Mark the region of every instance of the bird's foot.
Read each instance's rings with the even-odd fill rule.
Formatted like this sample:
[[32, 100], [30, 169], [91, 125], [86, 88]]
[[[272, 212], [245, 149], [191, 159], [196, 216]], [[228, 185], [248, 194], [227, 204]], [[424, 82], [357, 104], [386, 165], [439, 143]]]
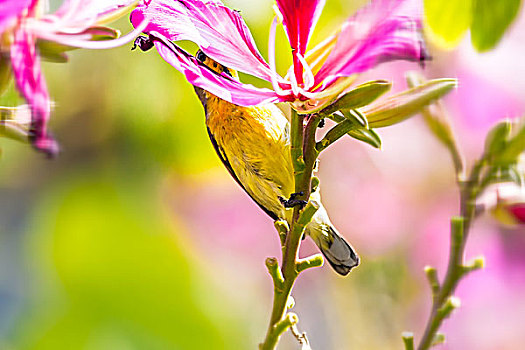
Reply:
[[279, 197], [280, 202], [282, 203], [285, 208], [292, 208], [296, 206], [298, 206], [302, 209], [307, 203], [307, 201], [303, 200], [297, 199], [298, 196], [300, 196], [304, 195], [304, 192], [300, 191], [302, 192], [293, 193], [291, 194], [289, 199], [286, 199], [280, 196]]

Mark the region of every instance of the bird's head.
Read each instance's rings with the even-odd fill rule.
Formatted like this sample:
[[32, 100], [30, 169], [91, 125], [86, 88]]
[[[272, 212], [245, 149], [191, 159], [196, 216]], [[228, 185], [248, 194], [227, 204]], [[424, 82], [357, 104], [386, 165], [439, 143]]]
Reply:
[[213, 71], [219, 74], [224, 73], [229, 76], [237, 80], [238, 79], [238, 75], [236, 71], [226, 67], [215, 61], [206, 55], [203, 51], [199, 50], [198, 50], [195, 56], [198, 61], [202, 62], [202, 63]]
[[[203, 64], [209, 69], [215, 73], [219, 74], [223, 73], [238, 81], [238, 75], [236, 71], [228, 68], [208, 57], [205, 53], [200, 50], [199, 49], [195, 55], [195, 58]], [[208, 92], [200, 87], [194, 86], [195, 91], [200, 101], [204, 108], [207, 117], [208, 100], [212, 95]]]

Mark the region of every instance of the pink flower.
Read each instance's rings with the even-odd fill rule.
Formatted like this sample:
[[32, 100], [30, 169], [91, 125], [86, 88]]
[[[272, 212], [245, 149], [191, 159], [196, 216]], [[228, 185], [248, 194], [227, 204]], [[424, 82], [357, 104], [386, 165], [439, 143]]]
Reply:
[[[153, 44], [164, 59], [184, 74], [190, 83], [204, 89], [232, 103], [245, 106], [271, 102], [291, 102], [293, 107], [300, 112], [309, 113], [319, 110], [340, 95], [355, 79], [357, 74], [365, 71], [383, 62], [400, 59], [418, 61], [425, 59], [424, 49], [419, 35], [420, 23], [414, 16], [401, 14], [408, 8], [403, 0], [373, 0], [370, 5], [348, 19], [336, 33], [309, 51], [306, 51], [310, 37], [324, 4], [324, 0], [277, 0], [278, 13], [270, 28], [269, 63], [264, 60], [257, 48], [250, 32], [239, 13], [226, 7], [219, 0], [153, 0], [148, 3], [141, 4], [131, 13], [131, 21], [135, 27], [145, 19], [149, 22], [145, 31], [149, 36], [148, 45], [142, 40], [144, 50]], [[272, 83], [273, 89], [259, 88], [242, 83], [226, 75], [218, 76], [204, 66], [197, 60], [171, 41], [188, 40], [195, 42], [206, 55], [226, 66], [252, 75]], [[278, 17], [281, 20], [288, 37], [293, 57], [293, 64], [283, 78], [275, 70], [275, 36]]]
[[[37, 43], [53, 42], [62, 45], [65, 50], [75, 48], [95, 48], [99, 49], [115, 47], [128, 42], [145, 27], [145, 23], [139, 26], [137, 30], [119, 39], [115, 39], [120, 34], [116, 30], [101, 26], [101, 24], [114, 19], [135, 4], [135, 0], [65, 0], [60, 8], [53, 14], [43, 13], [47, 6], [47, 1], [31, 0], [4, 0], [2, 4], [2, 11], [0, 15], [0, 53], [9, 57], [17, 88], [31, 107], [31, 122], [30, 141], [36, 149], [51, 155], [58, 153], [58, 146], [56, 142], [49, 134], [47, 130], [47, 124], [51, 110], [51, 103], [44, 78], [41, 71], [40, 58], [38, 54]], [[110, 40], [98, 41], [101, 39], [114, 39]], [[64, 57], [64, 52], [58, 52]]]
[[489, 186], [477, 200], [477, 204], [481, 206], [485, 209], [491, 210], [492, 214], [503, 224], [508, 226], [525, 225], [525, 186], [521, 186], [515, 183], [499, 183]]

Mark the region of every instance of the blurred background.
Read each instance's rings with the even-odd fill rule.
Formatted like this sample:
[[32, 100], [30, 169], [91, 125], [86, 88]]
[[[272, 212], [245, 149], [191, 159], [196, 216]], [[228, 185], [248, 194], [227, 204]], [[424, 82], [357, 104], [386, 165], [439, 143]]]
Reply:
[[[0, 138], [0, 349], [255, 349], [265, 335], [270, 312], [273, 285], [263, 263], [267, 256], [280, 256], [278, 238], [270, 218], [261, 212], [224, 169], [206, 136], [203, 110], [189, 83], [154, 52], [130, 51], [131, 44], [105, 51], [74, 50], [67, 64], [45, 63], [43, 67], [55, 107], [50, 127], [63, 148], [58, 158], [49, 161], [26, 145]], [[443, 273], [448, 255], [448, 218], [458, 212], [458, 196], [449, 155], [429, 132], [419, 117], [380, 131], [384, 150], [375, 150], [348, 137], [324, 153], [319, 168], [323, 200], [333, 222], [359, 252], [363, 263], [344, 279], [325, 266], [300, 276], [294, 291], [300, 331], [306, 331], [314, 349], [402, 349], [401, 331], [410, 330], [421, 336], [431, 297], [422, 267], [431, 264]], [[443, 51], [429, 42], [429, 50], [434, 59], [423, 69], [409, 63], [386, 64], [362, 76], [360, 80], [393, 79], [395, 91], [405, 89], [404, 72], [409, 69], [421, 70], [427, 77], [459, 77], [459, 88], [444, 100], [468, 160], [474, 160], [482, 150], [484, 135], [495, 122], [506, 117], [521, 117], [525, 110], [525, 18], [522, 13], [495, 50], [482, 54], [476, 53], [467, 38], [453, 51]], [[440, 349], [521, 349], [525, 340], [525, 228], [503, 227], [488, 215], [477, 221], [467, 246], [467, 258], [484, 254], [487, 268], [467, 276], [457, 291], [463, 305], [443, 327], [448, 341]], [[269, 1], [227, 1], [227, 5], [241, 10], [265, 58], [267, 50], [268, 30], [273, 14]], [[333, 31], [363, 2], [329, 0], [314, 34], [313, 45]], [[278, 34], [279, 70], [285, 71], [290, 62], [284, 33]], [[1, 105], [18, 105], [24, 102], [13, 90], [1, 98]], [[294, 339], [286, 333], [279, 348], [298, 349]], [[314, 245], [306, 239], [301, 255], [316, 253]], [[115, 24], [125, 33], [132, 29], [125, 17]]]

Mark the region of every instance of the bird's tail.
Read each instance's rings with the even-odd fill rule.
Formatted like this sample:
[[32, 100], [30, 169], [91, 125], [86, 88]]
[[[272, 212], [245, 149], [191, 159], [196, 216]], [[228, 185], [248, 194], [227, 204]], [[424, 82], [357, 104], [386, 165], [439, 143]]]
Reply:
[[351, 270], [359, 264], [359, 258], [351, 246], [338, 232], [331, 223], [326, 213], [325, 209], [321, 206], [306, 229], [307, 234], [311, 237], [335, 271], [341, 275], [346, 276]]

